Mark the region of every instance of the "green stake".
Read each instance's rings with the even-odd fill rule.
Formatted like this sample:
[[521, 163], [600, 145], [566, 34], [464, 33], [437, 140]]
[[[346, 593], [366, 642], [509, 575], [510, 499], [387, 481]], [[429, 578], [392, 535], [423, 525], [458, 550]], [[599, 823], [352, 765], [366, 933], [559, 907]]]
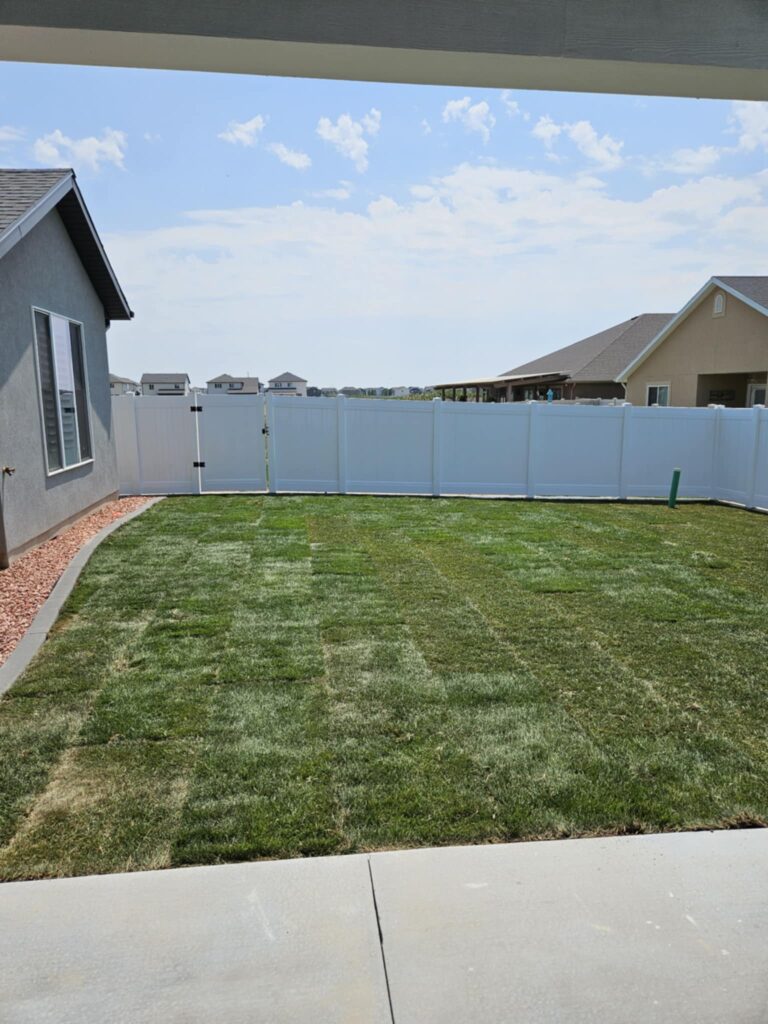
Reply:
[[672, 509], [676, 507], [679, 484], [681, 474], [681, 470], [679, 468], [675, 468], [673, 472], [671, 484], [668, 501], [668, 507]]

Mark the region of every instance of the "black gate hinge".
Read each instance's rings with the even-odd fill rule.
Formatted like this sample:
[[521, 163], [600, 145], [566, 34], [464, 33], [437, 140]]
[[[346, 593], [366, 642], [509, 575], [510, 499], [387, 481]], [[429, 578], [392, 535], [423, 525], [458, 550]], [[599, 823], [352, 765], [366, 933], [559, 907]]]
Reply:
[[191, 406], [190, 407], [190, 412], [196, 413], [201, 412], [203, 407], [199, 405], [193, 405]]
[[270, 431], [269, 430], [269, 426], [264, 426], [261, 431], [263, 435], [269, 435]]
[[193, 463], [193, 467], [196, 468], [205, 468], [206, 465], [205, 461], [194, 461]]

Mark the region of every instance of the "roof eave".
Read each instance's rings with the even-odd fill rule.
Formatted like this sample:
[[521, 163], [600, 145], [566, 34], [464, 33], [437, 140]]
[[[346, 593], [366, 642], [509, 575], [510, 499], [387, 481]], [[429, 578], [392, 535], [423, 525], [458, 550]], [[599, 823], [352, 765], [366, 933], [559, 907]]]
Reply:
[[74, 171], [65, 171], [60, 181], [23, 214], [23, 216], [10, 225], [0, 236], [0, 259], [4, 256], [34, 228], [57, 204], [75, 186], [74, 179]]

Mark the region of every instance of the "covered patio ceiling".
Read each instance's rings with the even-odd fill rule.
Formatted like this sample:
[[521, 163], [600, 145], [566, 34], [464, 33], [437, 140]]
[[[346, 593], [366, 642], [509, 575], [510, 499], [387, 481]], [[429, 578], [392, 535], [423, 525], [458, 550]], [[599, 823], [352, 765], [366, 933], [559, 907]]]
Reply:
[[198, 70], [379, 81], [750, 99], [768, 99], [768, 13], [764, 0], [581, 0], [216, 0], [130, 0], [0, 0], [0, 60]]

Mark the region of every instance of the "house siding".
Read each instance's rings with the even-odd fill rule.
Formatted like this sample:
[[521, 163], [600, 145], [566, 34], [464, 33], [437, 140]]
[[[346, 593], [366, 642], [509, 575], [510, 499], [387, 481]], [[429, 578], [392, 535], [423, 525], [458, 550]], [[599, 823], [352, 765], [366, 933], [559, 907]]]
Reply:
[[[38, 539], [54, 532], [57, 527], [117, 492], [118, 480], [113, 440], [104, 309], [57, 212], [52, 211], [0, 261], [0, 464], [16, 467], [14, 475], [2, 477], [0, 493], [7, 551], [11, 556]], [[93, 450], [93, 462], [47, 477], [35, 355], [32, 307], [38, 307], [81, 322], [87, 370]]]
[[[712, 388], [726, 383], [720, 379], [725, 374], [760, 374], [768, 370], [768, 319], [732, 295], [726, 295], [725, 315], [712, 317], [714, 293], [710, 293], [634, 372], [627, 382], [627, 400], [637, 405], [645, 405], [647, 384], [670, 383], [670, 403], [675, 406], [694, 406], [707, 403], [698, 378], [704, 375], [712, 375]], [[739, 384], [739, 397], [744, 401]]]

